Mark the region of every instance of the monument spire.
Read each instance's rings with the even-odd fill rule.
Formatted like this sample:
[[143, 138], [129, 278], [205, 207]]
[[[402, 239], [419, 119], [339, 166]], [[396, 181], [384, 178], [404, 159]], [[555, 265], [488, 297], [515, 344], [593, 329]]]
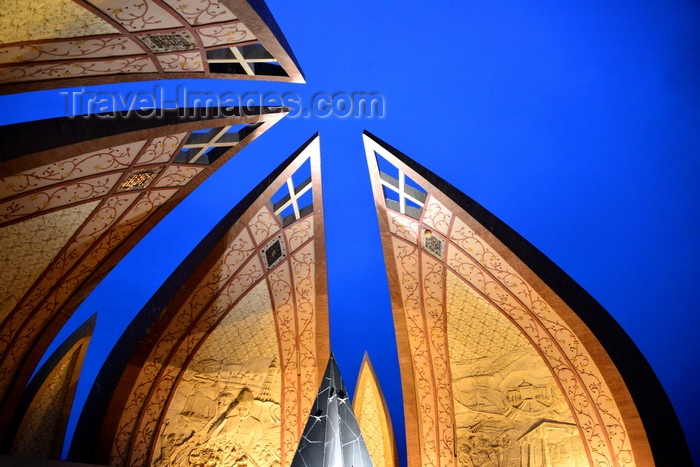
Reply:
[[373, 465], [352, 408], [347, 392], [334, 356], [331, 354], [319, 392], [312, 409], [296, 453], [292, 463], [292, 467], [320, 466], [327, 467], [372, 467]]

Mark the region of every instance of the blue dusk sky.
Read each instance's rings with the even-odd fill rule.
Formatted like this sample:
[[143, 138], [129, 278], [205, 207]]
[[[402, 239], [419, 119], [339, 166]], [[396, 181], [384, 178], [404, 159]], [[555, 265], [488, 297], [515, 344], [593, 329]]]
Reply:
[[[401, 3], [377, 1], [334, 2], [269, 0], [268, 5], [296, 55], [308, 83], [304, 85], [242, 81], [204, 80], [131, 83], [86, 89], [91, 92], [162, 92], [174, 98], [178, 88], [215, 94], [256, 92], [297, 93], [307, 108], [318, 93], [380, 93], [386, 106], [383, 117], [298, 116], [285, 118], [220, 169], [154, 229], [84, 302], [62, 337], [97, 310], [99, 319], [76, 400], [83, 401], [102, 360], [130, 319], [207, 231], [267, 174], [316, 132], [320, 132], [326, 225], [332, 347], [348, 388], [352, 391], [364, 352], [368, 351], [390, 407], [401, 458], [405, 459], [401, 387], [386, 276], [361, 136], [365, 128], [457, 187], [511, 226], [569, 274], [610, 312], [641, 349], [666, 389], [680, 419], [696, 461], [700, 464], [700, 311], [695, 296], [700, 260], [700, 2], [595, 0], [591, 2], [484, 1]], [[0, 124], [66, 115], [66, 98], [58, 90], [0, 97]]]

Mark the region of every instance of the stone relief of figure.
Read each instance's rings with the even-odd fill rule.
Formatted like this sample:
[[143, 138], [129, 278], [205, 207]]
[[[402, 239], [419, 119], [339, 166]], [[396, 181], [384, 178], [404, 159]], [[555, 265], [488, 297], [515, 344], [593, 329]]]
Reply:
[[495, 438], [483, 433], [474, 433], [463, 439], [458, 449], [458, 460], [460, 466], [471, 467], [500, 467], [504, 464], [503, 449], [509, 447], [510, 441], [507, 435], [502, 435]]
[[236, 394], [226, 390], [220, 393], [216, 400], [216, 412], [205, 426], [197, 431], [191, 430], [185, 433], [168, 432], [167, 425], [161, 435], [161, 453], [154, 463], [154, 467], [188, 466], [195, 467], [230, 466], [279, 466], [279, 431], [274, 429], [279, 426], [279, 405], [273, 402], [256, 400], [251, 390], [245, 386]]
[[[245, 450], [257, 441], [262, 438], [262, 422], [252, 414], [255, 399], [251, 391], [245, 386], [233, 401], [230, 402], [224, 412], [213, 420], [207, 434], [210, 441], [221, 440], [233, 440]], [[230, 393], [226, 393], [219, 396], [224, 399], [222, 406], [232, 397]]]

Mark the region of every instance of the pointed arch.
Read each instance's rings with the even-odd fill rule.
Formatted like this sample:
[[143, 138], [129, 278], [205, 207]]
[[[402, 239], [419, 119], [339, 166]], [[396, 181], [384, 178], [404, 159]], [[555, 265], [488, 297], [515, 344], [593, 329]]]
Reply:
[[398, 466], [398, 456], [392, 423], [384, 395], [381, 389], [378, 378], [371, 363], [369, 355], [365, 352], [359, 371], [354, 394], [353, 409], [359, 425], [364, 435], [368, 450], [375, 467], [393, 467]]

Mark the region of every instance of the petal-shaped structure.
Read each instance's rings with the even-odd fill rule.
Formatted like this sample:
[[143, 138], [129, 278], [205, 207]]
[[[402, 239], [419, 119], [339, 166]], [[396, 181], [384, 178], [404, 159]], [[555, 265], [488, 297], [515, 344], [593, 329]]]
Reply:
[[267, 177], [214, 228], [172, 274], [131, 323], [114, 348], [98, 376], [84, 408], [71, 445], [70, 460], [124, 466], [218, 465], [290, 465], [322, 376], [318, 367], [329, 355], [323, 214], [321, 191], [319, 142], [316, 135]]
[[398, 466], [398, 456], [390, 414], [376, 374], [367, 353], [365, 353], [358, 376], [353, 401], [353, 410], [365, 440], [371, 458], [375, 467], [393, 467]]
[[11, 444], [10, 452], [19, 458], [50, 459], [60, 460], [67, 424], [84, 358], [92, 335], [97, 315], [93, 315], [65, 340], [38, 371], [25, 391], [15, 413], [10, 431], [15, 438], [8, 437], [5, 444]]
[[41, 2], [16, 2], [4, 5], [0, 30], [0, 93], [22, 92], [30, 90], [142, 80], [185, 78], [237, 78], [303, 82], [303, 76], [285, 39], [263, 1], [222, 0], [45, 0]]
[[478, 204], [395, 149], [365, 131], [364, 141], [379, 221], [392, 301], [402, 378], [409, 465], [453, 466], [460, 465], [570, 465], [574, 466], [691, 465], [688, 449], [671, 405], [663, 389], [638, 349], [611, 316], [570, 278], [530, 244]]
[[0, 171], [0, 247], [3, 253], [0, 290], [0, 438], [4, 438], [30, 376], [49, 345], [67, 319], [112, 267], [196, 186], [284, 115], [281, 109], [255, 109], [252, 115], [216, 116], [212, 113], [160, 111], [160, 117], [144, 118], [136, 113], [70, 118], [62, 118], [0, 127], [2, 145]]

